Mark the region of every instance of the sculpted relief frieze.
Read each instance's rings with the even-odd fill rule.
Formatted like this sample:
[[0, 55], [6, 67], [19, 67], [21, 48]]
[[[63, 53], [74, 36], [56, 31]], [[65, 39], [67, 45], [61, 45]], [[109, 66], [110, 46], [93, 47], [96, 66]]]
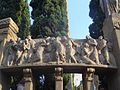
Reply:
[[19, 37], [16, 41], [11, 40], [7, 43], [4, 55], [4, 58], [2, 62], [2, 66], [11, 66], [16, 65], [33, 64], [51, 63], [58, 64], [68, 64], [70, 63], [75, 64], [79, 64], [98, 65], [112, 65], [111, 60], [114, 60], [114, 57], [111, 52], [112, 50], [112, 45], [106, 40], [101, 36], [96, 40], [90, 37], [91, 36], [86, 36], [86, 39], [83, 40], [73, 39], [65, 37], [51, 37], [40, 39], [31, 39], [31, 36], [28, 36], [25, 40], [21, 40]]

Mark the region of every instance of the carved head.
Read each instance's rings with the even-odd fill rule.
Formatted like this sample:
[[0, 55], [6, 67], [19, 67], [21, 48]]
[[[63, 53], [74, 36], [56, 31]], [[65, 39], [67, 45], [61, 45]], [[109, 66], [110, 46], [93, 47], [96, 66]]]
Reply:
[[17, 41], [20, 41], [21, 39], [22, 38], [17, 38]]
[[67, 37], [65, 36], [62, 37], [63, 40], [67, 40]]
[[28, 35], [27, 38], [29, 40], [31, 40], [32, 39], [30, 35]]
[[99, 36], [99, 39], [102, 40], [103, 38], [103, 36]]
[[28, 44], [28, 39], [25, 39], [25, 44]]
[[59, 37], [57, 37], [56, 40], [59, 41], [62, 39]]
[[46, 43], [46, 40], [44, 39], [42, 39], [42, 43]]
[[84, 43], [84, 47], [87, 47], [88, 49], [89, 45], [88, 43]]
[[87, 41], [88, 40], [92, 38], [91, 36], [86, 36]]

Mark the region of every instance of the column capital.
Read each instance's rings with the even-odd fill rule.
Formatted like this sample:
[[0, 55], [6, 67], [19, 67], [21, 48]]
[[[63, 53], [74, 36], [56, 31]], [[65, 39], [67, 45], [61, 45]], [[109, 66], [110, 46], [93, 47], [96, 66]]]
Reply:
[[94, 74], [95, 70], [94, 68], [87, 68], [86, 74], [86, 78], [87, 80], [92, 82], [94, 78]]
[[32, 70], [27, 68], [28, 69], [23, 69], [24, 78], [25, 82], [31, 82], [32, 80]]
[[55, 68], [55, 79], [58, 81], [62, 81], [63, 79], [62, 74], [63, 76], [63, 68], [59, 67], [57, 68]]

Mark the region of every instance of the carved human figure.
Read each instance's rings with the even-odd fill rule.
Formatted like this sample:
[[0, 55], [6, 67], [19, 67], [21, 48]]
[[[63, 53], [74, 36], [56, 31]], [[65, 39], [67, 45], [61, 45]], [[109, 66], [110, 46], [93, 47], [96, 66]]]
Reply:
[[91, 50], [89, 44], [88, 43], [84, 43], [82, 49], [81, 54], [83, 62], [83, 63], [88, 64], [97, 64], [95, 62], [90, 59], [90, 56], [93, 51], [93, 47]]
[[62, 63], [66, 62], [65, 59], [65, 49], [63, 45], [60, 41], [60, 37], [57, 37], [53, 42], [55, 48], [55, 52], [58, 63]]
[[43, 61], [43, 54], [44, 50], [47, 45], [46, 40], [44, 39], [42, 39], [38, 48], [37, 49], [37, 53], [36, 51], [37, 54], [38, 60], [41, 64]]
[[75, 43], [69, 38], [64, 37], [64, 41], [66, 49], [66, 57], [69, 63], [74, 62], [72, 63], [77, 63], [76, 58], [75, 60], [75, 56], [74, 56], [76, 51], [74, 50], [73, 46], [77, 46], [77, 44]]
[[28, 57], [27, 55], [28, 58], [28, 62], [31, 62], [32, 56], [34, 56], [35, 46], [36, 42], [32, 39], [30, 35], [26, 38], [28, 39], [28, 43], [30, 44], [30, 49], [28, 49]]
[[103, 64], [108, 64], [109, 65], [110, 64], [109, 60], [110, 60], [109, 54], [107, 46], [107, 41], [104, 39], [103, 38], [101, 35], [98, 39], [98, 46], [99, 56], [103, 57], [102, 56], [104, 57], [99, 59], [102, 60], [102, 59], [106, 61], [103, 61]]
[[46, 51], [45, 56], [46, 58], [47, 56], [47, 61], [49, 62], [53, 62], [53, 58], [56, 62], [57, 57], [52, 57], [55, 56], [55, 52], [54, 54], [55, 50], [54, 41], [55, 41], [55, 37], [47, 37], [46, 40], [46, 45], [47, 45], [45, 49], [45, 53]]
[[120, 30], [120, 22], [118, 21], [119, 22], [115, 22], [114, 25], [114, 30]]
[[98, 53], [97, 46], [97, 41], [91, 37], [90, 36], [86, 36], [87, 43], [89, 44], [91, 51], [93, 48], [93, 52], [91, 54], [90, 59], [94, 61], [95, 62], [97, 63], [95, 64], [100, 64]]
[[25, 39], [24, 43], [23, 41], [23, 51], [19, 64], [23, 64], [27, 62], [28, 62], [28, 57], [29, 59], [28, 53], [29, 55], [28, 51], [30, 50], [30, 42], [29, 44], [28, 39]]
[[102, 10], [105, 14], [106, 18], [107, 17], [113, 14], [114, 13], [119, 13], [119, 0], [98, 0], [100, 1], [100, 5]]
[[[15, 59], [15, 52], [14, 47], [16, 44], [16, 42], [12, 40], [10, 40], [8, 44], [9, 45], [8, 48], [8, 56], [4, 63], [4, 64], [7, 63], [7, 66], [9, 66], [13, 65], [13, 63]], [[7, 60], [8, 61], [6, 61], [6, 60]]]
[[17, 44], [15, 46], [16, 54], [15, 59], [15, 63], [13, 64], [17, 64], [19, 62], [23, 52], [23, 43], [21, 39], [22, 38], [18, 38], [16, 42]]

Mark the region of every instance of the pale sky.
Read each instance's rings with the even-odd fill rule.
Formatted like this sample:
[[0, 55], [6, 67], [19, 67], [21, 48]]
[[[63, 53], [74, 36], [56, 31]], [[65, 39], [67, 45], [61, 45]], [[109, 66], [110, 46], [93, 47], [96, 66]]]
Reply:
[[85, 38], [86, 35], [89, 35], [89, 29], [88, 28], [89, 26], [92, 22], [91, 18], [89, 16], [89, 4], [90, 0], [68, 0], [68, 7], [69, 19], [70, 23], [69, 21], [70, 25], [70, 37], [72, 38], [76, 38], [81, 39]]

